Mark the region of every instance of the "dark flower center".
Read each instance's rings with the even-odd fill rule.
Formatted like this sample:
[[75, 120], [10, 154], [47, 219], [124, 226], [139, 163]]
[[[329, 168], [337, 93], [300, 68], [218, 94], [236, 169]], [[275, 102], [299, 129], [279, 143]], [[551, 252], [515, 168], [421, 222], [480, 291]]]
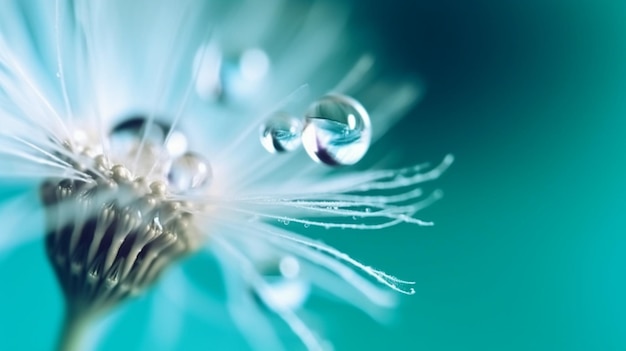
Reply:
[[179, 258], [195, 249], [200, 239], [192, 225], [191, 205], [165, 199], [165, 185], [160, 182], [154, 182], [148, 186], [141, 179], [131, 180], [123, 176], [128, 172], [120, 166], [114, 166], [108, 183], [100, 181], [91, 183], [74, 180], [48, 181], [41, 187], [41, 195], [47, 210], [47, 233], [45, 242], [47, 254], [66, 298], [69, 310], [84, 314], [97, 313], [115, 305], [128, 297], [139, 293], [154, 283], [167, 266]]

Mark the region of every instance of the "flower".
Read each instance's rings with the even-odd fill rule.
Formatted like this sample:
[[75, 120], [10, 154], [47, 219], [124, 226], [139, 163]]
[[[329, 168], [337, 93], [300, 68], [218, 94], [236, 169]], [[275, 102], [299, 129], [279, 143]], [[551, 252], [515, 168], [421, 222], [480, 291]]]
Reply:
[[[424, 165], [395, 170], [356, 171], [349, 166], [359, 162], [368, 150], [417, 98], [419, 91], [413, 82], [390, 86], [375, 79], [372, 56], [355, 56], [345, 29], [347, 12], [339, 6], [318, 2], [305, 11], [301, 3], [245, 1], [236, 5], [218, 1], [16, 1], [3, 2], [0, 13], [0, 117], [4, 123], [0, 133], [1, 177], [37, 188], [45, 229], [3, 233], [0, 239], [0, 253], [44, 233], [47, 255], [65, 296], [68, 317], [59, 349], [71, 349], [76, 327], [153, 286], [162, 273], [187, 255], [208, 254], [215, 258], [223, 273], [229, 312], [249, 340], [249, 345], [261, 350], [278, 350], [284, 347], [280, 337], [272, 331], [268, 312], [280, 317], [308, 350], [321, 350], [327, 345], [305, 322], [300, 313], [312, 291], [323, 291], [373, 315], [396, 304], [392, 291], [413, 295], [413, 284], [366, 265], [329, 246], [306, 236], [312, 227], [378, 231], [401, 223], [431, 225], [413, 216], [441, 196], [439, 191], [424, 195], [418, 185], [438, 177], [453, 160], [448, 155], [440, 165], [427, 170]], [[168, 278], [178, 285], [189, 285], [180, 268]]]

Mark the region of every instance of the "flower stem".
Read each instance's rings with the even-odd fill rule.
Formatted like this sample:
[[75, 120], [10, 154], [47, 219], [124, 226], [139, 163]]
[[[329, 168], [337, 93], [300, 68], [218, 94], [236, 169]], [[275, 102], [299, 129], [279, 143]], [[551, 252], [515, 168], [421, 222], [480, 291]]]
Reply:
[[81, 351], [80, 347], [88, 322], [87, 318], [82, 314], [67, 310], [59, 338], [56, 351]]

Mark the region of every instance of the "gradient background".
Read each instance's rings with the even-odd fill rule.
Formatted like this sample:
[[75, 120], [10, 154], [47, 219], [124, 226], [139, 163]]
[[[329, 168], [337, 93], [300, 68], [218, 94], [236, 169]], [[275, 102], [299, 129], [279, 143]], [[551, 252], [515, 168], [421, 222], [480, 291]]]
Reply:
[[[424, 99], [392, 133], [384, 147], [401, 153], [404, 163], [440, 160], [447, 152], [456, 155], [455, 165], [434, 185], [446, 191], [445, 199], [422, 213], [422, 218], [437, 222], [434, 228], [397, 227], [381, 235], [345, 234], [330, 241], [372, 265], [417, 282], [417, 295], [405, 298], [396, 323], [384, 328], [349, 308], [320, 304], [319, 310], [329, 316], [325, 332], [339, 350], [626, 350], [626, 1], [450, 1], [387, 1], [384, 6], [374, 0], [360, 3], [355, 9], [358, 19], [375, 26], [395, 67], [419, 74], [428, 85]], [[46, 351], [53, 342], [61, 312], [59, 293], [39, 245], [31, 245], [16, 251], [0, 267], [0, 315], [0, 338], [6, 350], [30, 349]], [[100, 349], [137, 349], [151, 296], [129, 303], [128, 311]], [[225, 344], [234, 334], [226, 325], [208, 334], [200, 321], [187, 316], [179, 350], [237, 350], [242, 344]], [[24, 300], [33, 302], [28, 313], [23, 313]]]

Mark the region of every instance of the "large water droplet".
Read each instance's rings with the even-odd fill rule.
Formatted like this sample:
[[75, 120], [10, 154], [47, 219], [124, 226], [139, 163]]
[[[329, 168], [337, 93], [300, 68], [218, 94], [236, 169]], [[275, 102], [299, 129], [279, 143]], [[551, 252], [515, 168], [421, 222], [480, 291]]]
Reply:
[[171, 187], [179, 192], [183, 192], [202, 189], [209, 185], [209, 184], [212, 179], [212, 170], [208, 161], [201, 155], [191, 152], [187, 152], [182, 155], [174, 159], [168, 172], [168, 181]]
[[[109, 134], [109, 155], [113, 162], [125, 165], [129, 167], [136, 162], [134, 171], [143, 172], [148, 172], [155, 164], [159, 164], [165, 161], [167, 154], [164, 150], [164, 144], [165, 138], [170, 129], [169, 125], [155, 120], [151, 121], [142, 116], [133, 116], [116, 125]], [[142, 142], [145, 136], [145, 141], [142, 146]]]
[[162, 145], [169, 130], [169, 126], [156, 121], [149, 122], [146, 118], [139, 116], [134, 116], [116, 125], [111, 131], [109, 135], [110, 148], [113, 153], [118, 154], [129, 153], [133, 148], [137, 147], [145, 135], [147, 144]]
[[300, 120], [284, 112], [278, 112], [268, 119], [260, 128], [260, 140], [265, 149], [271, 153], [278, 153], [292, 151], [298, 148], [301, 143], [301, 138], [302, 124]]
[[302, 135], [302, 144], [309, 155], [314, 161], [333, 166], [355, 164], [364, 156], [369, 147], [371, 140], [371, 125], [368, 113], [359, 102], [348, 96], [336, 94], [330, 94], [321, 98], [310, 106], [305, 115], [306, 119]]

